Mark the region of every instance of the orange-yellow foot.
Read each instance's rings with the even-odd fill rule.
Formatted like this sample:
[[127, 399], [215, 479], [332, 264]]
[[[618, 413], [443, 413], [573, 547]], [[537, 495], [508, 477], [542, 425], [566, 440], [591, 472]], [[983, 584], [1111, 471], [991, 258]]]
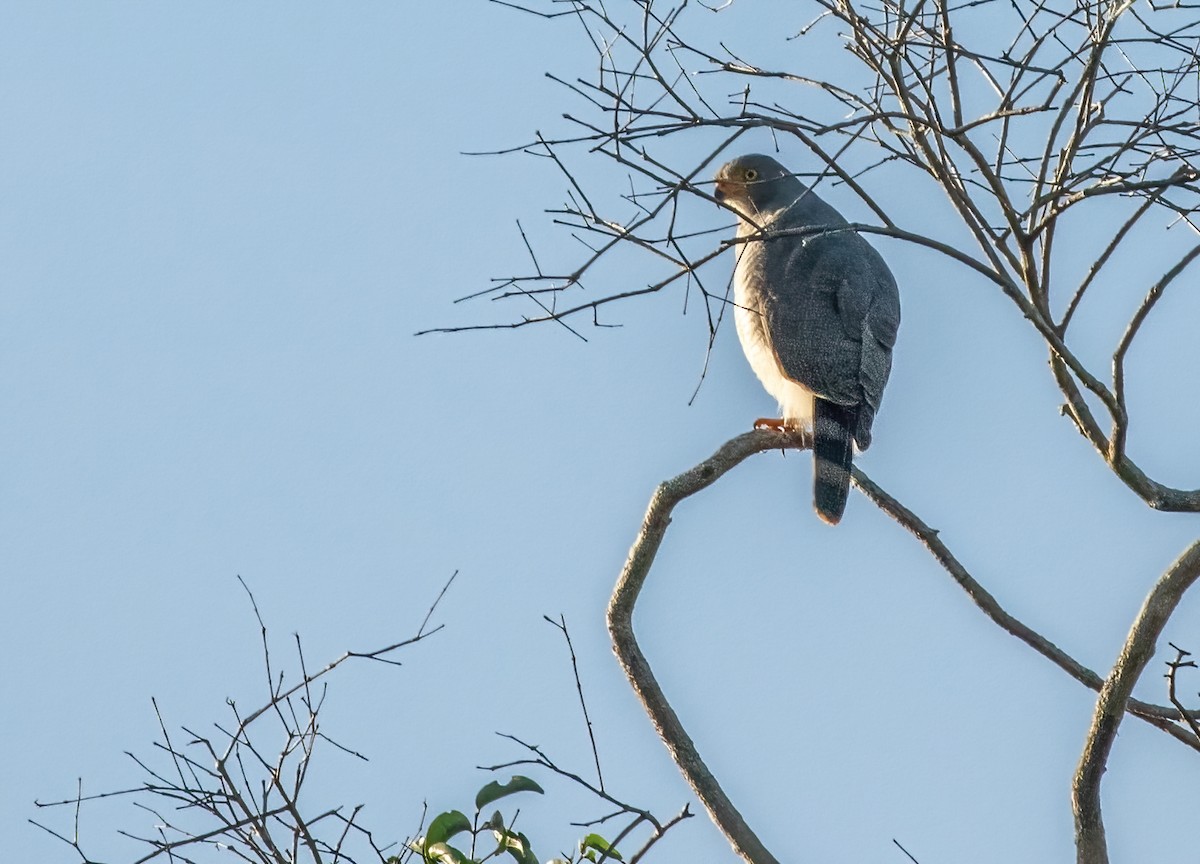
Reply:
[[763, 418], [758, 418], [754, 423], [754, 430], [770, 430], [778, 432], [785, 432], [789, 430], [783, 419]]

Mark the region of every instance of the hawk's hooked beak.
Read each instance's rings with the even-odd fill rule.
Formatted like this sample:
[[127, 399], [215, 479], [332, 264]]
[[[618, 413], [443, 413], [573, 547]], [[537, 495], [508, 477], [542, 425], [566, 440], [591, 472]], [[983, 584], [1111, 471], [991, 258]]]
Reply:
[[724, 203], [732, 192], [732, 184], [728, 181], [718, 179], [715, 183], [714, 197], [719, 201]]

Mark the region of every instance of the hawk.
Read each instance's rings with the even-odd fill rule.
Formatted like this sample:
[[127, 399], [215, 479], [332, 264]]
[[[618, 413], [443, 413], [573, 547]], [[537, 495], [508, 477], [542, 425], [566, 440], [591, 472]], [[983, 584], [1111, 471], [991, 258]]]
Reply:
[[847, 501], [854, 444], [864, 451], [871, 443], [871, 429], [889, 374], [901, 312], [896, 282], [881, 256], [839, 213], [774, 159], [752, 153], [727, 162], [716, 175], [716, 197], [739, 214], [734, 289], [736, 330], [745, 355], [764, 388], [779, 402], [781, 417], [777, 420], [761, 420], [755, 425], [810, 434], [814, 457], [814, 506], [819, 516], [830, 525], [839, 523]]

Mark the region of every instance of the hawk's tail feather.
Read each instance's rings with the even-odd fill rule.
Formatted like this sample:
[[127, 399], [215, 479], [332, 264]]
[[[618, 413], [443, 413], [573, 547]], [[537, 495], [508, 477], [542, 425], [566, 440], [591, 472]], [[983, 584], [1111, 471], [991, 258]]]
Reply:
[[815, 400], [813, 449], [814, 457], [814, 506], [819, 516], [828, 524], [838, 524], [844, 512], [849, 490], [853, 452], [852, 435], [857, 419], [857, 408], [840, 406], [819, 398]]

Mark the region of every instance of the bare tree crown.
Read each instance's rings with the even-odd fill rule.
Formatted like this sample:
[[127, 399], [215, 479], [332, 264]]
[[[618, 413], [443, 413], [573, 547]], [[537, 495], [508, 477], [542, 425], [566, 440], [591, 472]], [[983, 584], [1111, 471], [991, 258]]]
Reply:
[[[534, 273], [498, 279], [491, 296], [534, 306], [535, 311], [491, 328], [554, 322], [577, 331], [581, 323], [605, 324], [615, 304], [670, 288], [700, 293], [714, 336], [730, 304], [726, 264], [708, 267], [729, 245], [730, 211], [715, 222], [709, 176], [745, 131], [761, 128], [810, 152], [818, 169], [805, 182], [843, 184], [874, 221], [853, 228], [915, 244], [949, 259], [947, 272], [982, 277], [1002, 292], [1043, 339], [1070, 418], [1118, 476], [1152, 508], [1200, 511], [1200, 490], [1179, 489], [1148, 476], [1126, 452], [1129, 424], [1125, 364], [1144, 321], [1200, 253], [1196, 217], [1200, 172], [1200, 23], [1194, 5], [1121, 2], [1009, 2], [1002, 0], [887, 2], [868, 5], [842, 0], [819, 0], [796, 9], [810, 18], [777, 25], [790, 67], [760, 65], [739, 54], [737, 24], [755, 11], [730, 2], [716, 6], [635, 0], [620, 5], [574, 0], [531, 6], [502, 2], [547, 18], [575, 21], [599, 62], [590, 80], [550, 73], [568, 89], [577, 108], [563, 115], [575, 131], [512, 148], [548, 158], [562, 171], [568, 186], [566, 202], [548, 212], [587, 249], [564, 267], [545, 268], [528, 240]], [[1129, 250], [1134, 243], [1155, 253], [1136, 257], [1142, 282], [1123, 329], [1111, 335], [1109, 370], [1083, 359], [1070, 334], [1076, 313], [1122, 261], [1121, 285], [1128, 284]], [[622, 254], [641, 254], [642, 262], [623, 272], [658, 273], [648, 284], [596, 284], [601, 262]], [[585, 187], [579, 165], [601, 157], [628, 175], [623, 195]], [[691, 38], [699, 15], [730, 18], [729, 40]], [[901, 186], [922, 207], [900, 207], [889, 201], [884, 186]], [[1087, 264], [1079, 268], [1077, 250], [1087, 250]]]

